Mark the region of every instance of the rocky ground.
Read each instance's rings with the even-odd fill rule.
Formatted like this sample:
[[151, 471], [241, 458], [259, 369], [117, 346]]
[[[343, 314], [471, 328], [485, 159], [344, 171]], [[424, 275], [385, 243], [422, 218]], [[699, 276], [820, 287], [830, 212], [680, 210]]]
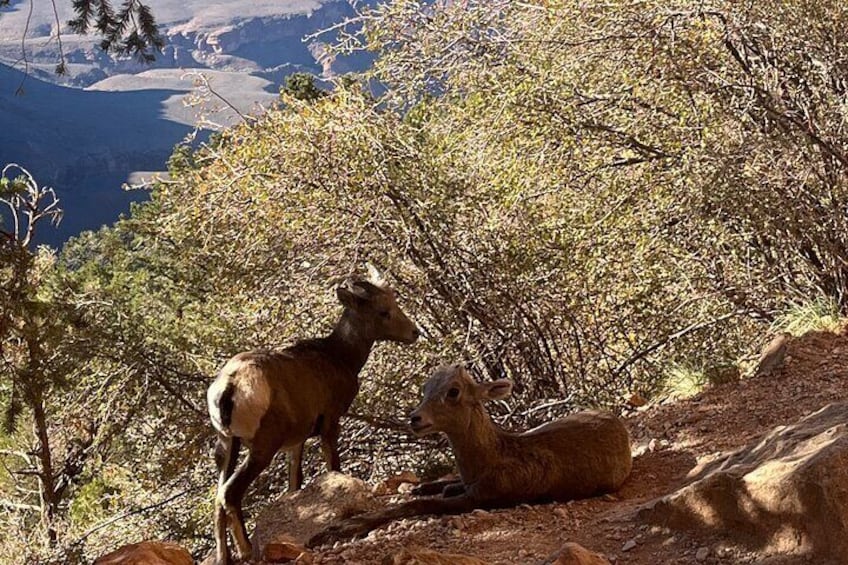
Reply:
[[647, 406], [627, 419], [637, 455], [631, 477], [617, 496], [488, 512], [478, 511], [470, 515], [401, 521], [362, 539], [315, 552], [315, 563], [376, 563], [406, 547], [414, 546], [474, 556], [494, 564], [539, 563], [570, 540], [605, 555], [611, 562], [643, 565], [721, 563], [826, 563], [821, 558], [770, 551], [768, 547], [731, 541], [722, 531], [676, 531], [644, 523], [636, 514], [643, 505], [680, 487], [697, 464], [716, 459], [720, 454], [740, 448], [779, 425], [790, 424], [830, 403], [846, 400], [848, 393], [848, 337], [844, 334], [812, 333], [790, 342], [785, 366], [769, 375], [713, 387], [694, 397], [672, 403]]
[[[318, 548], [296, 562], [324, 564], [543, 564], [566, 543], [575, 542], [617, 564], [837, 564], [848, 554], [848, 340], [844, 330], [840, 333], [812, 333], [787, 341], [785, 363], [769, 374], [712, 387], [689, 399], [667, 400], [644, 406], [626, 418], [632, 437], [635, 456], [632, 476], [618, 493], [588, 500], [487, 511], [478, 510], [466, 515], [400, 520], [361, 539]], [[272, 504], [258, 518], [253, 543], [260, 553], [281, 542], [302, 543], [338, 515], [347, 516], [403, 500], [406, 494], [384, 494], [354, 478], [332, 473], [315, 480], [307, 488]], [[428, 554], [410, 558], [418, 549], [452, 555], [440, 558]], [[605, 561], [564, 561], [558, 563], [601, 563]], [[398, 490], [397, 481], [386, 490], [392, 492]], [[408, 492], [410, 486], [401, 484], [400, 492]]]

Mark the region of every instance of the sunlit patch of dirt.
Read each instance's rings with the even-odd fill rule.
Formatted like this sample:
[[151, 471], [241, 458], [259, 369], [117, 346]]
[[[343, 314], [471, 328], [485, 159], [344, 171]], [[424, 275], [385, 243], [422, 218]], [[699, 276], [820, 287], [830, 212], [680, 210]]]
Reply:
[[634, 444], [639, 447], [631, 478], [616, 495], [560, 504], [526, 506], [489, 512], [480, 511], [456, 517], [435, 517], [399, 521], [366, 537], [315, 553], [315, 563], [380, 563], [403, 548], [414, 546], [475, 556], [494, 564], [540, 563], [569, 540], [606, 555], [614, 564], [721, 564], [752, 563], [775, 565], [817, 563], [822, 561], [802, 556], [760, 555], [734, 545], [718, 535], [704, 536], [672, 531], [640, 522], [635, 515], [640, 505], [681, 487], [696, 464], [742, 446], [776, 426], [791, 423], [829, 403], [848, 398], [848, 335], [816, 332], [791, 341], [785, 367], [773, 374], [714, 387], [693, 397], [664, 405], [649, 405], [626, 419]]

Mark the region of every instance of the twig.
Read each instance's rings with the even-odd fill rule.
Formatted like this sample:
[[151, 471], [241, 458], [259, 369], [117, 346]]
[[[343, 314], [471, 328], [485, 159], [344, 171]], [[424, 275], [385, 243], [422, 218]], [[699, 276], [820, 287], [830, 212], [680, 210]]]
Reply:
[[0, 507], [15, 510], [21, 510], [41, 512], [41, 509], [39, 506], [28, 504], [14, 502], [6, 500], [0, 500]]
[[169, 497], [162, 501], [141, 508], [126, 512], [102, 522], [89, 530], [78, 539], [71, 543], [71, 546], [79, 545], [96, 532], [116, 522], [127, 518], [131, 516], [152, 510], [166, 505], [183, 496], [206, 488], [206, 485], [199, 485], [185, 490]]
[[[65, 74], [66, 70], [66, 62], [61, 39], [61, 25], [55, 0], [51, 0], [54, 15], [56, 24], [56, 34], [59, 53], [59, 64], [57, 65], [56, 72], [60, 75]], [[31, 0], [31, 5], [34, 1], [36, 0]]]
[[642, 350], [636, 352], [618, 366], [613, 372], [614, 375], [619, 375], [631, 365], [658, 349], [675, 340], [695, 332], [717, 324], [730, 318], [748, 314], [748, 310], [737, 310], [705, 322], [695, 323], [674, 333], [668, 335], [659, 340]]
[[15, 92], [16, 95], [23, 95], [23, 86], [29, 75], [29, 64], [26, 53], [26, 38], [30, 25], [31, 20], [33, 13], [33, 9], [35, 0], [30, 0], [30, 4], [24, 30], [21, 37], [21, 57], [24, 63], [24, 75], [18, 87]]
[[204, 73], [198, 72], [194, 72], [190, 73], [186, 73], [183, 77], [190, 76], [201, 82], [203, 88], [212, 95], [220, 100], [234, 112], [244, 121], [248, 121], [248, 117], [246, 116], [239, 110], [227, 99], [217, 92], [211, 85], [209, 80]]
[[387, 429], [405, 432], [410, 432], [409, 427], [405, 424], [393, 419], [381, 419], [366, 415], [352, 413], [348, 413], [345, 418], [365, 423], [377, 429]]

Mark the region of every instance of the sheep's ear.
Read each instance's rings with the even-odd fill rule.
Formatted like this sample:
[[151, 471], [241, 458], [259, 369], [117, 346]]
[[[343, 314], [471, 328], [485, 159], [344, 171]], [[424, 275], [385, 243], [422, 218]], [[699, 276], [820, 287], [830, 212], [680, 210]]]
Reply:
[[370, 299], [370, 295], [367, 288], [363, 287], [360, 282], [348, 279], [336, 288], [337, 297], [341, 304], [347, 307], [355, 307]]
[[482, 401], [493, 400], [498, 400], [510, 396], [514, 384], [509, 379], [500, 379], [487, 383], [478, 384], [478, 395]]
[[383, 288], [387, 287], [387, 282], [383, 276], [377, 268], [371, 263], [367, 261], [366, 266], [368, 274], [368, 281], [377, 286]]

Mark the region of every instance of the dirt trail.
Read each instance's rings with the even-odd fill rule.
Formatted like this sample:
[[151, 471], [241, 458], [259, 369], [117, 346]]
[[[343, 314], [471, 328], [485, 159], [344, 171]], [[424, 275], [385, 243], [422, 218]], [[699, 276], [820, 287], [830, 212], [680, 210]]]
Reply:
[[378, 563], [405, 547], [419, 546], [446, 552], [470, 554], [495, 564], [539, 563], [569, 540], [604, 554], [616, 564], [652, 565], [669, 564], [766, 563], [770, 564], [821, 563], [821, 561], [795, 556], [766, 556], [760, 548], [731, 545], [722, 538], [721, 532], [700, 535], [684, 534], [642, 524], [634, 518], [634, 511], [642, 504], [674, 490], [682, 484], [687, 474], [698, 462], [737, 448], [775, 426], [791, 423], [831, 402], [848, 398], [848, 335], [816, 332], [791, 341], [786, 366], [772, 375], [714, 387], [694, 397], [671, 404], [650, 406], [626, 419], [636, 448], [645, 452], [636, 458], [631, 478], [616, 496], [559, 504], [528, 506], [492, 512], [477, 511], [470, 515], [401, 521], [361, 539], [315, 555], [317, 563]]

